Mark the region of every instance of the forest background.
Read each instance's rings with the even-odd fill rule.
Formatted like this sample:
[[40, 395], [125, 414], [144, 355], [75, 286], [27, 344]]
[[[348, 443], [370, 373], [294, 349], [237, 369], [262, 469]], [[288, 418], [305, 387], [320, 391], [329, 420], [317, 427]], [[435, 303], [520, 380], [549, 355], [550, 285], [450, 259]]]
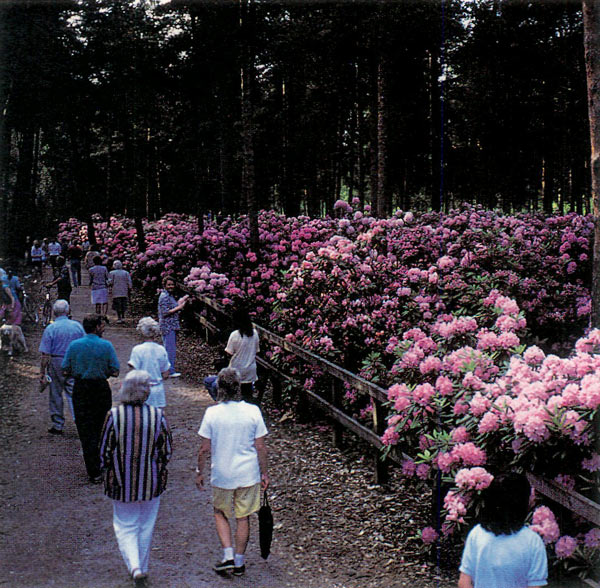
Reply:
[[169, 212], [196, 214], [201, 230], [204, 215], [257, 214], [259, 209], [275, 209], [290, 216], [327, 214], [339, 198], [370, 203], [375, 216], [387, 216], [394, 210], [446, 210], [464, 201], [513, 213], [517, 210], [590, 213], [590, 148], [581, 2], [461, 1], [284, 2], [171, 0], [166, 2], [105, 0], [23, 1], [0, 5], [0, 256], [22, 254], [27, 236], [49, 236], [59, 221], [72, 216], [89, 220], [95, 212], [107, 218], [116, 213], [152, 219]]

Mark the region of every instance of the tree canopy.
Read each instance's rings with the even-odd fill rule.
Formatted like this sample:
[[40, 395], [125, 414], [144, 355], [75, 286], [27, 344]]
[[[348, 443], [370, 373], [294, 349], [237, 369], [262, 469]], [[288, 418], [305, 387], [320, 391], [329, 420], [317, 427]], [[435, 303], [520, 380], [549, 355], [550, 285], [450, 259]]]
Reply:
[[265, 208], [281, 210], [290, 215], [328, 213], [337, 199], [357, 197], [382, 217], [398, 206], [406, 210], [447, 207], [465, 201], [508, 210], [590, 211], [589, 144], [581, 5], [574, 2], [551, 3], [498, 0], [463, 2], [456, 0], [289, 3], [243, 0], [237, 2], [81, 0], [40, 2], [24, 0], [0, 5], [0, 169], [2, 250], [21, 249], [25, 236], [51, 230], [58, 220], [75, 215], [85, 219], [94, 213], [154, 217], [166, 212], [236, 214]]

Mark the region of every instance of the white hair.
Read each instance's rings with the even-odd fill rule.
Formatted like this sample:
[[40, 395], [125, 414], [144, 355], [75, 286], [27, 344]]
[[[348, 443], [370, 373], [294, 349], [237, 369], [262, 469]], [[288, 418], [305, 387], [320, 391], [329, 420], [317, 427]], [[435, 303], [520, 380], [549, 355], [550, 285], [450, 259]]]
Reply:
[[139, 320], [136, 329], [143, 337], [148, 338], [157, 338], [160, 334], [160, 327], [158, 322], [151, 317], [144, 317]]
[[115, 260], [113, 263], [113, 268], [118, 270], [121, 269], [122, 269], [122, 262], [119, 260]]
[[148, 398], [150, 391], [150, 385], [151, 377], [149, 373], [143, 370], [131, 370], [126, 376], [121, 385], [121, 401], [123, 404], [142, 405]]
[[55, 316], [61, 316], [68, 315], [70, 308], [69, 303], [63, 299], [59, 299], [54, 302], [53, 308], [53, 312]]

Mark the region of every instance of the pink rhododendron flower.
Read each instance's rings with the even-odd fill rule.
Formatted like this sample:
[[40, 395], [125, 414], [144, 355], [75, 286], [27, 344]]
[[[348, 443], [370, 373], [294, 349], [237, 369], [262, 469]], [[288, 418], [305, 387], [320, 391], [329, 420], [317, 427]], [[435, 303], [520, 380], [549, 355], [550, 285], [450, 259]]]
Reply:
[[468, 441], [470, 437], [470, 435], [465, 426], [459, 426], [451, 431], [451, 439], [456, 443], [464, 443]]
[[553, 512], [547, 506], [540, 506], [534, 511], [530, 528], [541, 536], [545, 544], [556, 542], [560, 534], [560, 531]]
[[458, 471], [455, 477], [455, 483], [459, 489], [476, 490], [482, 490], [488, 487], [492, 481], [494, 477], [482, 467], [476, 467], [472, 468], [465, 468]]
[[496, 413], [488, 412], [482, 418], [479, 423], [478, 428], [478, 432], [482, 434], [492, 432], [498, 429], [500, 425], [500, 420]]
[[462, 461], [463, 464], [468, 465], [477, 466], [485, 464], [487, 459], [485, 451], [471, 442], [464, 443], [460, 443], [453, 448], [451, 452], [453, 457], [458, 460]]

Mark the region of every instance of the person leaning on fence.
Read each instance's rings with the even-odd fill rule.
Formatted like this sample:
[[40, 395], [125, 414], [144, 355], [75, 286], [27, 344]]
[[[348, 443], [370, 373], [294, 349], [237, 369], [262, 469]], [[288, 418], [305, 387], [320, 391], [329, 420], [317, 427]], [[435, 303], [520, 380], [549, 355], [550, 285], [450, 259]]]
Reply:
[[166, 418], [161, 409], [147, 404], [150, 387], [151, 375], [142, 370], [133, 370], [126, 375], [121, 388], [121, 404], [108, 410], [102, 432], [100, 448], [100, 463], [102, 470], [106, 472], [104, 490], [105, 494], [113, 500], [113, 525], [119, 548], [135, 586], [147, 586], [147, 578], [151, 541], [160, 503], [160, 496], [167, 486], [167, 464], [172, 454], [172, 439]]
[[86, 469], [91, 483], [101, 483], [99, 456], [98, 450], [101, 432], [105, 416], [112, 403], [112, 393], [107, 378], [119, 375], [119, 364], [113, 344], [101, 338], [105, 325], [105, 317], [97, 315], [86, 315], [82, 323], [86, 334], [83, 338], [71, 342], [66, 351], [62, 366], [65, 375], [74, 377], [73, 402], [75, 421], [82, 448]]
[[143, 370], [149, 373], [151, 378], [150, 394], [145, 403], [161, 408], [166, 406], [166, 399], [163, 380], [169, 377], [170, 365], [165, 347], [156, 342], [161, 336], [159, 324], [150, 317], [143, 317], [138, 323], [136, 331], [144, 338], [144, 342], [133, 347], [128, 363], [134, 370]]
[[459, 588], [519, 588], [547, 585], [547, 557], [544, 543], [540, 536], [525, 525], [531, 493], [531, 488], [526, 477], [520, 474], [506, 474], [495, 478], [487, 489], [482, 492], [483, 506], [480, 513], [479, 522], [468, 534], [460, 566]]
[[127, 309], [127, 304], [132, 286], [132, 280], [129, 272], [123, 269], [121, 260], [115, 260], [113, 263], [113, 270], [108, 273], [108, 284], [112, 294], [112, 304], [113, 308], [117, 314], [117, 323], [124, 322], [125, 313]]
[[39, 347], [41, 354], [40, 377], [40, 383], [43, 387], [47, 374], [51, 379], [49, 386], [49, 407], [51, 426], [47, 431], [51, 434], [58, 435], [62, 434], [65, 421], [63, 407], [63, 391], [67, 400], [73, 419], [75, 420], [72, 397], [74, 381], [72, 377], [65, 376], [62, 367], [63, 358], [70, 343], [85, 336], [84, 327], [79, 322], [68, 319], [69, 305], [66, 300], [58, 299], [53, 306], [55, 321], [47, 326], [43, 332]]
[[[268, 432], [259, 408], [240, 399], [240, 377], [237, 370], [229, 367], [221, 370], [218, 376], [218, 404], [207, 408], [199, 430], [202, 439], [198, 457], [198, 465], [196, 471], [196, 485], [200, 491], [204, 485], [203, 471], [207, 457], [211, 455], [211, 483], [213, 490], [213, 506], [217, 533], [223, 549], [223, 557], [213, 568], [218, 573], [232, 571], [234, 575], [243, 575], [245, 571], [245, 552], [249, 537], [250, 515], [260, 509], [260, 489], [265, 490], [269, 484], [265, 438]], [[233, 547], [230, 521], [234, 516], [236, 520], [235, 540]]]
[[174, 294], [176, 287], [175, 281], [172, 277], [168, 276], [163, 279], [163, 289], [159, 297], [158, 304], [158, 314], [160, 327], [164, 346], [167, 351], [170, 364], [170, 377], [179, 377], [181, 374], [175, 370], [177, 332], [180, 330], [179, 313], [185, 306], [189, 298], [187, 294], [176, 301]]

